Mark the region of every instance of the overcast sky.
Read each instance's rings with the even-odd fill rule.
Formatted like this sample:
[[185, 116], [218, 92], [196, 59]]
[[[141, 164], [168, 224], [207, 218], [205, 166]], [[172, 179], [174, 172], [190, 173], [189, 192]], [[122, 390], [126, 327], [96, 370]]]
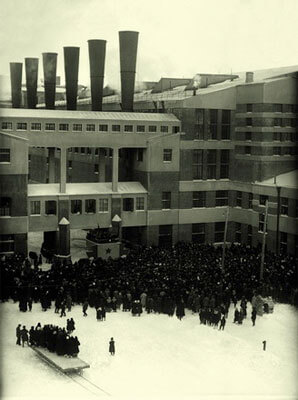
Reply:
[[176, 77], [190, 77], [199, 72], [226, 73], [298, 64], [298, 30], [297, 26], [298, 0], [2, 0], [0, 12], [1, 17], [0, 50], [1, 57], [0, 74], [9, 75], [9, 61], [24, 62], [24, 57], [40, 57], [39, 78], [43, 77], [41, 52], [58, 52], [58, 75], [64, 76], [63, 46], [80, 46], [79, 82], [89, 85], [88, 39], [107, 39], [107, 49], [105, 83], [120, 86], [118, 30], [135, 30], [140, 31], [137, 64], [137, 80], [159, 80], [161, 76]]

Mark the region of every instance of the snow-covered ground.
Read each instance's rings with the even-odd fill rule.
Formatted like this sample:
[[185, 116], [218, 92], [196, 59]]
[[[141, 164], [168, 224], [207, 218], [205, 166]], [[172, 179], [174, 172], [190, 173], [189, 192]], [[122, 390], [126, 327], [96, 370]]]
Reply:
[[[76, 333], [81, 343], [79, 357], [91, 365], [90, 369], [85, 369], [82, 375], [116, 398], [139, 399], [195, 399], [208, 398], [208, 400], [221, 398], [246, 399], [298, 399], [297, 335], [298, 319], [298, 312], [291, 306], [276, 304], [274, 313], [258, 318], [253, 328], [249, 318], [240, 326], [232, 324], [234, 307], [231, 306], [225, 332], [219, 331], [207, 326], [200, 325], [198, 316], [188, 311], [186, 317], [180, 322], [175, 316], [171, 318], [165, 315], [144, 314], [140, 317], [132, 317], [130, 313], [119, 312], [107, 314], [106, 322], [96, 322], [95, 309], [88, 309], [88, 317], [83, 317], [81, 307], [76, 305], [66, 318], [73, 317], [76, 323]], [[60, 399], [76, 398], [87, 399], [96, 397], [81, 386], [44, 363], [29, 347], [23, 348], [15, 344], [15, 329], [18, 323], [25, 324], [28, 329], [33, 325], [51, 323], [65, 327], [66, 317], [60, 318], [52, 309], [43, 313], [39, 304], [33, 304], [33, 312], [19, 313], [17, 303], [0, 303], [1, 321], [2, 399], [35, 399], [45, 397]], [[108, 348], [109, 339], [113, 336], [116, 343], [116, 353], [114, 357], [109, 355]], [[267, 350], [263, 351], [262, 341], [267, 340]], [[105, 393], [99, 391], [100, 397], [108, 397]], [[250, 317], [250, 306], [247, 313]]]

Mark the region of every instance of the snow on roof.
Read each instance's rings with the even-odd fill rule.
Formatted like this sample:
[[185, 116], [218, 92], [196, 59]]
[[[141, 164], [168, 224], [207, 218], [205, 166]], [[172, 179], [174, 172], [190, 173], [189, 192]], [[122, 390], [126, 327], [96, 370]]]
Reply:
[[298, 188], [298, 170], [294, 170], [289, 172], [278, 175], [275, 177], [270, 178], [260, 182], [256, 182], [256, 184], [272, 186], [276, 185], [281, 187]]
[[180, 121], [173, 114], [159, 113], [145, 113], [123, 112], [109, 112], [85, 111], [77, 110], [79, 111], [59, 110], [36, 109], [12, 108], [3, 108], [0, 115], [4, 118], [14, 117], [33, 118], [54, 118], [77, 119], [103, 120], [122, 121], [137, 121], [178, 122]]
[[[42, 196], [75, 195], [102, 195], [113, 194], [112, 186], [112, 182], [101, 182], [97, 183], [66, 183], [66, 193], [59, 193], [59, 183], [45, 184], [28, 184], [28, 196]], [[148, 191], [138, 182], [118, 182], [118, 194], [144, 194]]]

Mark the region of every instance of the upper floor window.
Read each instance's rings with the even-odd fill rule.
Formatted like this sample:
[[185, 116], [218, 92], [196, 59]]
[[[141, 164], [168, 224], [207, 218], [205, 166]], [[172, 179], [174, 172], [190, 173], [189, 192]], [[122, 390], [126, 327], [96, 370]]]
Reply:
[[163, 161], [166, 162], [171, 162], [172, 160], [172, 149], [164, 149], [163, 152]]
[[210, 116], [209, 125], [210, 139], [215, 140], [217, 139], [217, 126], [218, 114], [218, 110], [216, 109], [210, 109]]
[[163, 133], [168, 133], [168, 126], [163, 125], [160, 127], [160, 131]]
[[244, 150], [245, 155], [251, 155], [251, 146], [246, 146], [245, 145]]
[[282, 197], [281, 198], [281, 211], [280, 211], [282, 215], [288, 215], [288, 198]]
[[73, 131], [80, 131], [81, 133], [82, 129], [82, 124], [73, 124]]
[[36, 131], [41, 131], [41, 123], [31, 123], [31, 130]]
[[87, 124], [86, 127], [86, 131], [91, 132], [91, 131], [94, 132], [95, 130], [95, 124]]
[[57, 211], [57, 205], [56, 201], [50, 200], [46, 201], [45, 202], [45, 214], [48, 215], [56, 215]]
[[282, 125], [282, 118], [274, 118], [274, 126], [276, 126], [281, 127]]
[[12, 123], [10, 122], [2, 122], [2, 126], [1, 124], [3, 130], [12, 130]]
[[133, 125], [124, 125], [124, 132], [133, 132]]
[[61, 124], [59, 124], [59, 130], [62, 131], [68, 131], [69, 129], [69, 124], [63, 123]]
[[252, 207], [253, 205], [253, 193], [248, 193], [248, 208], [250, 209], [254, 208]]
[[216, 150], [207, 150], [207, 179], [216, 179]]
[[197, 180], [198, 179], [203, 179], [203, 150], [194, 149], [193, 152], [193, 179]]
[[251, 104], [247, 104], [246, 107], [246, 111], [248, 112], [252, 112], [253, 110], [253, 105]]
[[252, 118], [246, 118], [246, 126], [252, 126]]
[[99, 131], [103, 132], [107, 132], [108, 130], [108, 125], [106, 124], [100, 124], [99, 127]]
[[266, 201], [268, 200], [268, 196], [266, 195], [260, 195], [259, 198], [259, 204], [262, 205], [266, 205]]
[[27, 130], [27, 123], [18, 122], [17, 125], [17, 130]]
[[180, 131], [180, 127], [178, 126], [173, 126], [172, 129], [172, 133], [179, 133]]
[[94, 199], [86, 199], [85, 202], [85, 212], [88, 213], [95, 213], [96, 211], [96, 200]]
[[71, 213], [74, 214], [81, 214], [82, 212], [82, 200], [80, 200], [74, 199], [76, 200], [71, 200]]
[[220, 175], [220, 179], [228, 179], [229, 177], [229, 150], [221, 150], [221, 154]]
[[137, 125], [137, 132], [145, 132], [145, 126], [143, 125]]
[[11, 216], [11, 198], [7, 197], [1, 197], [0, 200], [0, 216]]
[[279, 155], [277, 156], [281, 155], [281, 147], [273, 147], [273, 155]]
[[241, 191], [237, 191], [236, 194], [236, 206], [238, 207], [242, 207], [242, 193]]
[[120, 132], [120, 125], [112, 125], [112, 131], [115, 132]]
[[40, 215], [41, 213], [41, 202], [39, 201], [31, 201], [30, 204], [30, 215]]
[[136, 200], [136, 210], [144, 210], [144, 197], [137, 197]]
[[148, 127], [149, 132], [153, 133], [156, 132], [157, 132], [157, 126], [153, 125], [149, 125], [149, 129]]
[[108, 212], [108, 199], [104, 198], [100, 199], [99, 200], [99, 212]]
[[252, 139], [252, 132], [245, 132], [245, 140], [247, 141], [251, 141]]
[[204, 191], [194, 191], [193, 194], [193, 202], [192, 207], [195, 208], [205, 207], [206, 205], [206, 192]]
[[224, 190], [218, 190], [220, 191], [216, 191], [216, 206], [224, 206], [228, 205], [228, 191]]
[[132, 211], [130, 212], [134, 211], [134, 199], [132, 198], [123, 198], [123, 211]]
[[170, 209], [171, 207], [171, 192], [162, 192], [162, 209]]
[[55, 123], [46, 123], [45, 126], [45, 130], [47, 131], [51, 131], [55, 130]]
[[273, 111], [276, 112], [280, 112], [281, 114], [282, 110], [282, 104], [273, 104]]
[[0, 148], [0, 163], [10, 163], [10, 149], [8, 148]]
[[231, 119], [231, 111], [229, 110], [222, 110], [222, 137], [221, 135], [222, 140], [229, 140], [230, 138]]

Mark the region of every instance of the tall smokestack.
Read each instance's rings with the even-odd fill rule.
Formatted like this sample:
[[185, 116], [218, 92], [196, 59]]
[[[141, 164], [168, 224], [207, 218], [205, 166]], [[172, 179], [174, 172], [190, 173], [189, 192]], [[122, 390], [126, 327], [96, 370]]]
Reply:
[[91, 91], [92, 105], [92, 111], [102, 111], [103, 86], [104, 80], [105, 59], [106, 49], [106, 40], [88, 40], [89, 55], [90, 71]]
[[67, 106], [67, 110], [76, 110], [77, 104], [78, 77], [79, 65], [79, 59], [80, 47], [64, 47], [64, 58], [65, 74], [66, 92]]
[[129, 112], [133, 111], [134, 90], [135, 84], [136, 62], [137, 53], [138, 37], [139, 32], [129, 31], [119, 31], [120, 57], [120, 61], [121, 83], [121, 93], [122, 111], [127, 111]]
[[26, 83], [27, 91], [27, 108], [32, 109], [36, 108], [37, 100], [37, 91], [38, 69], [38, 62], [39, 62], [38, 58], [25, 58]]
[[43, 61], [44, 77], [44, 81], [45, 99], [46, 109], [55, 109], [55, 104], [56, 82], [57, 59], [57, 53], [43, 53]]
[[18, 63], [12, 62], [10, 64], [10, 71], [11, 87], [11, 91], [12, 107], [15, 108], [19, 108], [21, 107], [22, 99], [22, 92], [21, 88], [22, 82], [22, 63]]

